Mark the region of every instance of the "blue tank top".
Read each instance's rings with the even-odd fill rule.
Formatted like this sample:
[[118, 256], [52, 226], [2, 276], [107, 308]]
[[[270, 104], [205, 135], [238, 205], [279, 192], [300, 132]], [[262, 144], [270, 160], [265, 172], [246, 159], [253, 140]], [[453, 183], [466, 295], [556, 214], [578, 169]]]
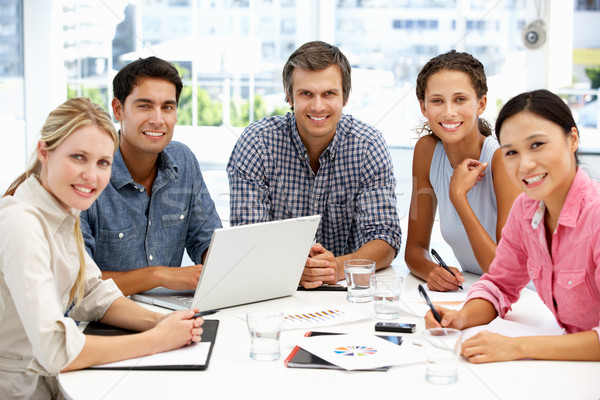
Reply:
[[[462, 222], [449, 198], [449, 191], [450, 179], [453, 173], [453, 169], [448, 159], [441, 141], [436, 144], [431, 163], [429, 178], [437, 198], [441, 232], [442, 236], [452, 249], [463, 270], [481, 275], [483, 273], [475, 257]], [[484, 178], [475, 185], [467, 194], [468, 202], [481, 224], [492, 240], [496, 243], [497, 203], [493, 184], [492, 169], [492, 160], [494, 153], [500, 146], [494, 137], [486, 137], [483, 144], [479, 161], [488, 163]]]

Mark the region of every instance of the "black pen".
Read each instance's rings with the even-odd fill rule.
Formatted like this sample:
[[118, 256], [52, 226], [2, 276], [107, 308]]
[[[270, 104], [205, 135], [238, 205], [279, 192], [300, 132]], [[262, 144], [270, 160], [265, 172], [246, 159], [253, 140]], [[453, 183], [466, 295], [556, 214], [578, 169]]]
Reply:
[[195, 313], [192, 317], [192, 319], [209, 315], [213, 314], [219, 311], [218, 309], [215, 309], [211, 310], [203, 311]]
[[[436, 260], [439, 265], [447, 271], [450, 272], [456, 279], [456, 276], [452, 271], [446, 264], [437, 252], [432, 247], [431, 252], [431, 253]], [[462, 290], [463, 290], [463, 288], [459, 283], [458, 287]]]
[[421, 284], [419, 284], [418, 287], [419, 292], [430, 308], [436, 321], [441, 324], [441, 318], [431, 301], [425, 290]]

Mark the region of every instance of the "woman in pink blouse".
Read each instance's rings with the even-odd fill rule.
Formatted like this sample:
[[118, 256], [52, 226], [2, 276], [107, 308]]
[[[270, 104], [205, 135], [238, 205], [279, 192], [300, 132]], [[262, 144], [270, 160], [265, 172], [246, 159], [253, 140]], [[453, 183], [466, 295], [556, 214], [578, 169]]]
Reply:
[[[512, 180], [525, 191], [515, 200], [488, 273], [472, 286], [463, 309], [456, 311], [439, 308], [442, 326], [460, 329], [489, 323], [497, 316], [503, 317], [518, 299], [521, 290], [532, 279], [539, 296], [568, 334], [560, 336], [528, 337], [512, 338], [489, 332], [481, 332], [463, 343], [462, 353], [470, 362], [477, 363], [522, 359], [526, 358], [558, 360], [600, 360], [600, 220], [600, 184], [594, 181], [579, 167], [576, 153], [579, 141], [578, 130], [569, 109], [559, 97], [546, 90], [538, 90], [518, 95], [507, 103], [500, 112], [496, 124], [496, 132], [501, 145], [505, 167]], [[429, 312], [426, 316], [427, 328], [440, 326]]]

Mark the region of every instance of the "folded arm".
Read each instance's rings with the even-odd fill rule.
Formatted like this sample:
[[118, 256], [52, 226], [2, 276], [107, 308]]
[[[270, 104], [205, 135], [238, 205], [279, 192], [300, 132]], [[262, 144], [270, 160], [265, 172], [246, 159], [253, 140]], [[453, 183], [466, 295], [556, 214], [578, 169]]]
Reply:
[[197, 286], [198, 281], [202, 270], [201, 264], [185, 267], [173, 267], [157, 266], [141, 268], [128, 271], [102, 271], [102, 279], [113, 279], [125, 296], [135, 293], [146, 291], [160, 286], [175, 290], [194, 290]]
[[429, 289], [439, 291], [445, 291], [458, 290], [458, 286], [464, 282], [464, 278], [461, 272], [455, 267], [451, 267], [455, 277], [432, 260], [429, 252], [431, 238], [437, 206], [437, 198], [429, 179], [429, 173], [432, 159], [436, 144], [435, 140], [430, 136], [424, 136], [416, 143], [413, 159], [413, 182], [408, 224], [408, 229], [405, 253], [405, 261], [410, 271], [416, 276], [426, 281]]

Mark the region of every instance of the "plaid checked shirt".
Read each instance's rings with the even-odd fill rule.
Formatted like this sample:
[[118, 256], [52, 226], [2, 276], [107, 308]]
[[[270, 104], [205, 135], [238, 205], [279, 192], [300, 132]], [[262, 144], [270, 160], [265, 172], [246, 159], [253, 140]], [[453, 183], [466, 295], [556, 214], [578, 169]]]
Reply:
[[319, 158], [320, 167], [316, 175], [311, 169], [306, 149], [298, 133], [293, 112], [283, 116], [269, 117], [255, 122], [247, 127], [235, 145], [227, 167], [230, 189], [230, 214], [231, 226], [320, 214], [322, 218], [315, 239], [336, 256], [351, 253], [372, 240], [383, 239], [398, 251], [401, 244], [401, 231], [396, 206], [395, 187], [396, 183], [389, 151], [381, 133], [372, 127], [347, 115], [342, 116], [333, 140]]

